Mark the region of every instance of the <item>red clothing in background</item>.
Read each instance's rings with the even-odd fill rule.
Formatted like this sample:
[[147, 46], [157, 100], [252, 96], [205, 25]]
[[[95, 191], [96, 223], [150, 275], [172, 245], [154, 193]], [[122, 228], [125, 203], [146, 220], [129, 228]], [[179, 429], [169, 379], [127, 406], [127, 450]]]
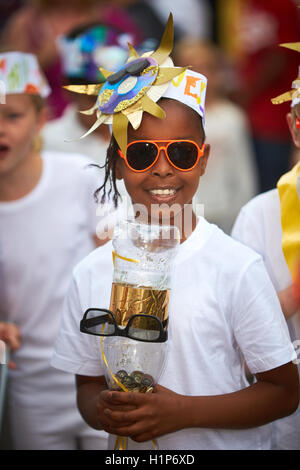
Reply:
[[292, 81], [296, 78], [298, 69], [299, 55], [295, 52], [278, 46], [280, 43], [300, 41], [300, 29], [299, 10], [292, 0], [244, 0], [239, 24], [237, 29], [239, 45], [243, 53], [240, 65], [241, 78], [244, 86], [250, 90], [253, 83], [262, 70], [270, 52], [275, 51], [279, 58], [282, 53], [286, 60], [283, 69], [275, 80], [250, 100], [247, 106], [247, 110], [254, 134], [259, 137], [276, 139], [281, 140], [290, 138], [288, 127], [286, 121], [286, 114], [289, 110], [289, 104], [277, 106], [273, 105], [270, 99], [290, 89]]

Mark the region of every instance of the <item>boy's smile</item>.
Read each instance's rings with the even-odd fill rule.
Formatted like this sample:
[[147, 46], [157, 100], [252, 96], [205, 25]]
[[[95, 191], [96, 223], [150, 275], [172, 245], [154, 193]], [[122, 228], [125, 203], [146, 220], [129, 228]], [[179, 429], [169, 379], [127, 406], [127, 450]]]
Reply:
[[[186, 204], [190, 204], [199, 184], [199, 178], [204, 174], [209, 152], [209, 144], [196, 166], [189, 171], [182, 171], [173, 167], [168, 161], [164, 149], [160, 151], [158, 160], [152, 167], [142, 173], [137, 173], [128, 168], [123, 159], [119, 157], [117, 168], [117, 177], [123, 179], [133, 203], [145, 206], [148, 214], [155, 218], [160, 218], [162, 213], [168, 210], [168, 206], [172, 206], [172, 213], [181, 212]], [[158, 103], [166, 113], [166, 118], [161, 120], [148, 114], [144, 114], [142, 125], [135, 131], [129, 125], [128, 132], [128, 143], [138, 140], [154, 140], [166, 141], [178, 139], [193, 140], [201, 147], [204, 139], [200, 118], [195, 112], [183, 104], [173, 100], [163, 99]], [[163, 205], [159, 209], [157, 205]], [[176, 209], [173, 205], [178, 205]]]
[[160, 187], [152, 188], [148, 190], [153, 201], [153, 203], [159, 204], [166, 203], [170, 203], [174, 202], [177, 196], [178, 191], [182, 188], [179, 187], [161, 186]]

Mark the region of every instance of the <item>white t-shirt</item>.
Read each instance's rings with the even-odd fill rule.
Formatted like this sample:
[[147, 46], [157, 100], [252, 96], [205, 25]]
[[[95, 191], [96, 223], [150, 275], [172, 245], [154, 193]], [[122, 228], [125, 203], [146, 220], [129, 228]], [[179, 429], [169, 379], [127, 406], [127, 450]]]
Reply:
[[60, 153], [46, 152], [42, 154], [43, 168], [40, 180], [35, 188], [27, 196], [12, 202], [0, 202], [0, 268], [1, 290], [1, 319], [15, 323], [21, 329], [22, 345], [12, 356], [18, 367], [10, 373], [10, 395], [25, 406], [41, 406], [46, 403], [55, 407], [55, 401], [62, 400], [69, 401], [65, 391], [74, 390], [74, 376], [56, 370], [50, 366], [50, 359], [62, 312], [62, 305], [70, 280], [73, 267], [83, 258], [95, 248], [93, 238], [98, 220], [96, 213], [97, 206], [93, 198], [93, 193], [101, 183], [96, 170], [87, 168], [87, 159], [79, 155], [66, 156]]
[[[230, 393], [241, 389], [248, 385], [244, 377], [240, 349], [244, 354], [253, 373], [265, 371], [287, 363], [296, 357], [291, 343], [277, 297], [259, 255], [231, 239], [215, 226], [200, 218], [194, 232], [180, 247], [175, 259], [169, 310], [169, 323], [168, 355], [164, 371], [159, 380], [160, 384], [178, 393], [188, 395], [214, 395]], [[80, 333], [79, 324], [84, 312], [91, 307], [109, 307], [111, 286], [113, 277], [112, 246], [111, 242], [92, 253], [75, 268], [66, 303], [60, 332], [57, 340], [52, 363], [55, 367], [80, 375], [103, 376], [105, 371], [100, 352], [100, 338]], [[268, 425], [259, 428], [243, 430], [186, 429], [158, 438], [159, 449], [264, 449], [270, 447], [270, 429]], [[129, 449], [153, 449], [152, 443], [137, 444], [129, 439]], [[116, 436], [111, 436], [109, 446], [113, 448]]]
[[[274, 189], [256, 197], [243, 207], [237, 219], [232, 232], [233, 237], [248, 246], [252, 248], [263, 257], [268, 273], [277, 292], [279, 292], [292, 284], [292, 280], [282, 249], [282, 234], [280, 200], [278, 190]], [[298, 410], [290, 416], [274, 422], [274, 447], [289, 449], [300, 449], [300, 406]], [[296, 314], [287, 321], [291, 339], [294, 341], [300, 340], [300, 315]]]
[[240, 108], [228, 101], [223, 100], [207, 108], [205, 119], [206, 142], [212, 146], [205, 173], [200, 179], [199, 187], [194, 197], [194, 203], [204, 204], [204, 216], [208, 221], [217, 225], [228, 234], [231, 229], [241, 207], [257, 194], [256, 189], [256, 172], [254, 156], [250, 143], [249, 130], [245, 115]]
[[83, 155], [86, 155], [100, 165], [103, 165], [105, 161], [107, 148], [109, 143], [94, 133], [92, 133], [85, 138], [80, 140], [80, 137], [88, 131], [81, 124], [78, 118], [78, 112], [74, 105], [69, 105], [60, 118], [50, 121], [43, 128], [42, 134], [45, 150], [58, 151], [66, 153], [79, 153]]

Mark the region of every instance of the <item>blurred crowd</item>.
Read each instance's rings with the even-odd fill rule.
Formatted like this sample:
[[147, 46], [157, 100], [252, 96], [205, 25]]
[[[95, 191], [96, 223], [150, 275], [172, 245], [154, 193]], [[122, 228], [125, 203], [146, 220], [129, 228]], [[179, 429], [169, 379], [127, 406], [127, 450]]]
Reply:
[[[206, 140], [211, 146], [211, 153], [206, 172], [201, 181], [193, 203], [203, 205], [205, 217], [229, 234], [241, 208], [256, 195], [275, 188], [278, 180], [300, 160], [300, 151], [293, 144], [286, 119], [291, 103], [274, 106], [270, 100], [289, 89], [298, 72], [300, 55], [278, 44], [300, 41], [300, 0], [64, 0], [0, 0], [0, 53], [16, 51], [35, 54], [51, 89], [46, 99], [45, 122], [34, 144], [42, 151], [70, 155], [70, 163], [57, 170], [63, 187], [63, 178], [70, 176], [68, 165], [76, 167], [74, 155], [99, 165], [98, 182], [103, 177], [106, 152], [110, 139], [109, 126], [100, 126], [85, 139], [79, 140], [93, 125], [96, 117], [88, 111], [94, 105], [95, 97], [66, 91], [65, 85], [85, 85], [104, 81], [98, 67], [115, 72], [126, 60], [128, 51], [127, 43], [131, 43], [140, 54], [155, 49], [160, 42], [169, 13], [173, 12], [175, 31], [172, 58], [176, 66], [188, 66], [206, 76], [208, 80], [205, 121]], [[66, 280], [74, 264], [94, 248], [88, 241], [85, 254], [79, 250], [66, 273]], [[72, 200], [75, 213], [81, 203], [87, 203], [84, 195], [79, 203], [79, 192], [77, 202]], [[126, 199], [126, 188], [119, 183], [118, 190]], [[95, 218], [91, 216], [87, 224], [95, 226]], [[64, 208], [57, 195], [57, 208]], [[0, 302], [1, 298], [1, 268], [0, 264]], [[37, 255], [37, 264], [44, 260]], [[69, 212], [64, 222], [71, 220]], [[61, 299], [66, 291], [61, 288]], [[0, 59], [0, 69], [4, 66]]]

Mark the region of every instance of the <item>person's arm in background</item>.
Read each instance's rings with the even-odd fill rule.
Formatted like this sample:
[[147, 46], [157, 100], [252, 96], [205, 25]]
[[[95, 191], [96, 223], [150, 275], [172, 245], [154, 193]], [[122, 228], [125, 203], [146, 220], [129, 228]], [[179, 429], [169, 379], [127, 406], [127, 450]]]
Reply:
[[295, 297], [293, 293], [294, 286], [292, 285], [284, 289], [278, 293], [278, 297], [281, 305], [282, 310], [286, 319], [290, 318], [294, 315], [300, 312], [300, 306]]
[[[21, 344], [21, 334], [19, 329], [15, 324], [8, 322], [0, 322], [0, 340], [3, 341], [9, 345], [11, 351], [13, 352], [20, 348]], [[16, 369], [16, 364], [12, 361], [8, 361], [8, 366], [12, 369]]]

